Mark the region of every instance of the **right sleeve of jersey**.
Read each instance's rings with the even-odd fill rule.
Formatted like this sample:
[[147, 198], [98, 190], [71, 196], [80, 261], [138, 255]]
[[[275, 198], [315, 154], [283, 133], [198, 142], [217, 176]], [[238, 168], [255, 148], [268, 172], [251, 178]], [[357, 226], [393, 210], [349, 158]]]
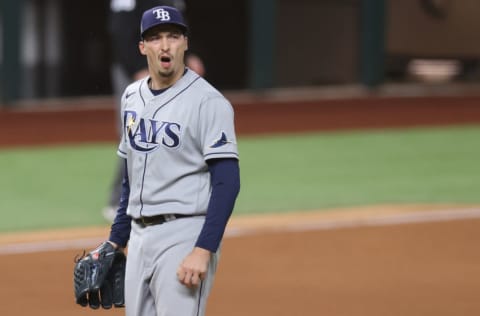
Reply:
[[127, 139], [125, 135], [125, 123], [123, 118], [124, 116], [125, 103], [126, 97], [125, 99], [127, 88], [121, 98], [121, 113], [120, 118], [121, 122], [120, 122], [122, 129], [122, 133], [120, 142], [117, 151], [117, 155], [125, 159], [127, 158], [127, 152], [128, 148]]
[[121, 157], [122, 158], [127, 159], [127, 145], [125, 141], [124, 135], [122, 133], [122, 138], [118, 147], [117, 151], [117, 155]]

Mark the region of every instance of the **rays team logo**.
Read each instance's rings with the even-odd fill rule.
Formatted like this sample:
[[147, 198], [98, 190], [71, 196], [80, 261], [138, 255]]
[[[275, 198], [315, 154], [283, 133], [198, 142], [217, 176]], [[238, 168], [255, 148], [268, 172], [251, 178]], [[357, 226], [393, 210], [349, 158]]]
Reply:
[[161, 145], [170, 148], [175, 148], [179, 146], [180, 142], [180, 136], [181, 127], [178, 123], [161, 121], [150, 119], [139, 118], [137, 122], [137, 113], [134, 111], [124, 111], [124, 130], [126, 139], [134, 150], [146, 153], [154, 151]]
[[169, 12], [161, 8], [153, 11], [151, 12], [155, 15], [156, 19], [158, 19], [162, 21], [169, 21], [170, 19], [170, 17]]
[[228, 144], [235, 144], [235, 142], [227, 139], [226, 133], [224, 132], [223, 131], [219, 139], [214, 142], [210, 147], [211, 148], [218, 148]]

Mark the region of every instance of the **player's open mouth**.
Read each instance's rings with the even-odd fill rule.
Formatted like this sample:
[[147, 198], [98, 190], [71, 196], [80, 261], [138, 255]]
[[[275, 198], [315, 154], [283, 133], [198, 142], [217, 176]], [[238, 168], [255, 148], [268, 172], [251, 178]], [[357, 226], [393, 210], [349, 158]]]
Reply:
[[170, 66], [171, 62], [171, 58], [166, 56], [164, 56], [160, 58], [161, 63], [162, 67], [168, 68]]

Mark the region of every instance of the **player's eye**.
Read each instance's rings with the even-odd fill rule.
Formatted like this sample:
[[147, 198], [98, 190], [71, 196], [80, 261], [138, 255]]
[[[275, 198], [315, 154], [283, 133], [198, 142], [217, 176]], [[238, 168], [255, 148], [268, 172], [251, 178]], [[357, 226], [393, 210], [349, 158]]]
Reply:
[[181, 35], [182, 34], [178, 33], [174, 32], [175, 33], [170, 33], [168, 36], [169, 38], [174, 39], [179, 39]]
[[146, 37], [145, 40], [149, 42], [159, 40], [160, 38], [160, 36], [158, 35], [150, 35]]

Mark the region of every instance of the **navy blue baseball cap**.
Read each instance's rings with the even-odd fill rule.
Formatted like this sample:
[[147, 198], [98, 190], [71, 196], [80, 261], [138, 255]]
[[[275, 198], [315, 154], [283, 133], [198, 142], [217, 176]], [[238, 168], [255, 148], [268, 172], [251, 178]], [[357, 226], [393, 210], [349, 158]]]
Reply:
[[142, 39], [145, 33], [145, 32], [156, 26], [164, 24], [169, 24], [177, 26], [182, 30], [183, 34], [187, 33], [188, 28], [182, 15], [179, 10], [173, 7], [167, 6], [158, 6], [153, 8], [146, 10], [143, 14], [141, 22], [141, 35]]

